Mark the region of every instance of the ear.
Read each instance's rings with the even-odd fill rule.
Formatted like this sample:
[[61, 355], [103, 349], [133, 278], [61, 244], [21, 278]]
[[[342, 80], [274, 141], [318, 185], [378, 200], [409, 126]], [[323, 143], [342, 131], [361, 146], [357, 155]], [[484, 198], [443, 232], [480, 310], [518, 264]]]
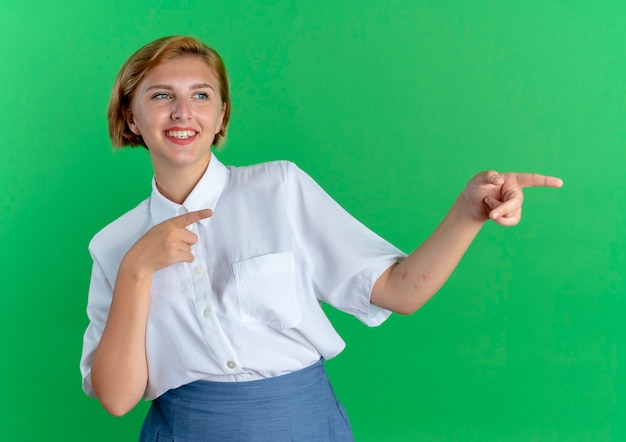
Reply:
[[136, 135], [141, 135], [141, 134], [137, 125], [134, 120], [132, 112], [130, 108], [126, 106], [122, 108], [122, 112], [125, 120], [128, 126], [132, 132]]
[[223, 131], [223, 126], [226, 110], [226, 103], [223, 103], [218, 119], [218, 123], [216, 126], [216, 135]]

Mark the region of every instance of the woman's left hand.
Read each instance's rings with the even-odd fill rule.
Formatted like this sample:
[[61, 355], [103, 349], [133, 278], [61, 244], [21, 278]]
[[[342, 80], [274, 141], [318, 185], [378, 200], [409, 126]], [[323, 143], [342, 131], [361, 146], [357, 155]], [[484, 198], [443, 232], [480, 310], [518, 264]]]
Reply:
[[485, 171], [474, 176], [469, 182], [463, 192], [465, 198], [469, 206], [471, 216], [478, 221], [483, 222], [490, 219], [501, 225], [508, 226], [514, 226], [520, 221], [524, 196], [523, 189], [529, 187], [547, 187], [558, 188], [562, 186], [563, 182], [560, 178], [530, 173], [499, 173], [495, 171]]

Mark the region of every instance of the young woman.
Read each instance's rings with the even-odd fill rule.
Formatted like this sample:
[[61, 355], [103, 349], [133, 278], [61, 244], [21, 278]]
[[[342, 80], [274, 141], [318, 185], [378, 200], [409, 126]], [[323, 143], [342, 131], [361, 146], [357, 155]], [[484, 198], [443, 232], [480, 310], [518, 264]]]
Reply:
[[392, 312], [408, 314], [419, 308], [442, 286], [486, 220], [510, 227], [520, 220], [524, 186], [561, 187], [561, 179], [534, 174], [483, 172], [471, 179], [437, 229], [418, 249], [408, 256], [360, 224], [333, 201], [312, 179], [290, 162], [280, 161], [244, 167], [225, 167], [210, 150], [224, 139], [230, 115], [229, 82], [220, 55], [191, 37], [165, 37], [145, 45], [124, 64], [114, 84], [108, 112], [111, 139], [115, 146], [143, 146], [148, 150], [154, 171], [152, 196], [99, 232], [90, 243], [93, 266], [88, 305], [89, 325], [85, 333], [81, 368], [85, 393], [98, 398], [105, 409], [115, 416], [126, 414], [142, 398], [153, 401], [141, 431], [141, 440], [280, 441], [352, 441], [348, 420], [324, 372], [323, 361], [339, 354], [345, 345], [324, 314], [319, 302], [326, 302], [372, 326], [382, 323]]

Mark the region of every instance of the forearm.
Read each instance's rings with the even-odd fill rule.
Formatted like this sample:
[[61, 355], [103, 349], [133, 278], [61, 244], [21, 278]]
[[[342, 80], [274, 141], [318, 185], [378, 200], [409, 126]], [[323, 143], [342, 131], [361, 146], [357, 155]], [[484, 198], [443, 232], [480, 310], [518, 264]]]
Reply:
[[381, 307], [403, 314], [413, 313], [431, 298], [447, 280], [479, 231], [484, 223], [475, 219], [470, 214], [462, 193], [437, 228], [428, 239], [404, 260], [386, 271], [375, 284], [372, 293], [372, 303]]
[[150, 299], [151, 275], [139, 275], [120, 266], [110, 311], [102, 337], [94, 355], [91, 371], [91, 380], [93, 389], [104, 408], [113, 415], [120, 416], [132, 409], [142, 397], [146, 387], [148, 378], [145, 341], [146, 337], [146, 326]]

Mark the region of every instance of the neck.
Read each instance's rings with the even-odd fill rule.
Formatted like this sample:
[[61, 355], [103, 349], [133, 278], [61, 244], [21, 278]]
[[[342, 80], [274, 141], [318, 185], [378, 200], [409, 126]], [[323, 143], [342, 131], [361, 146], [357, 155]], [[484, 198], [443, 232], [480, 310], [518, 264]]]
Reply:
[[155, 180], [157, 187], [161, 194], [170, 200], [178, 204], [182, 204], [193, 190], [207, 169], [210, 161], [210, 156], [208, 161], [204, 164], [192, 168], [188, 167], [174, 168], [168, 168], [167, 171], [160, 171], [158, 167], [154, 165]]

